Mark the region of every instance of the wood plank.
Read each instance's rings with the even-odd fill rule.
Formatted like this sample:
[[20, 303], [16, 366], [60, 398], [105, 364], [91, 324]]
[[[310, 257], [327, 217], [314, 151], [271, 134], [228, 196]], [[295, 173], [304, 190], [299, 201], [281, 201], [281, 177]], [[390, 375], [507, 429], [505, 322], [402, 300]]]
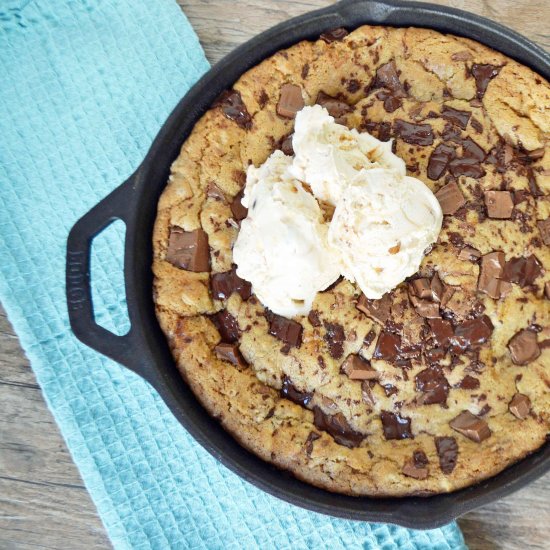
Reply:
[[0, 307], [0, 420], [0, 548], [8, 550], [86, 548], [110, 548], [110, 543], [95, 509], [52, 416], [45, 403], [30, 366], [6, 317], [4, 310]]
[[[110, 548], [110, 543], [51, 415], [44, 402], [34, 376], [2, 309], [0, 308], [0, 450], [0, 548], [22, 550], [42, 548], [61, 549]], [[215, 63], [239, 44], [277, 23], [310, 10], [333, 4], [331, 0], [283, 0], [276, 2], [269, 0], [178, 0], [199, 36], [210, 62]], [[459, 522], [471, 550], [492, 550], [498, 548], [509, 550], [547, 549], [550, 531], [549, 474], [516, 494], [465, 516]], [[548, 0], [432, 0], [436, 3], [472, 11], [518, 30], [546, 49], [550, 49], [550, 32], [547, 23], [550, 12]]]
[[41, 548], [61, 549], [92, 548], [110, 548], [103, 528], [87, 495], [82, 489], [76, 490], [68, 486], [43, 483], [35, 483], [25, 480], [0, 476], [0, 541], [2, 549]]

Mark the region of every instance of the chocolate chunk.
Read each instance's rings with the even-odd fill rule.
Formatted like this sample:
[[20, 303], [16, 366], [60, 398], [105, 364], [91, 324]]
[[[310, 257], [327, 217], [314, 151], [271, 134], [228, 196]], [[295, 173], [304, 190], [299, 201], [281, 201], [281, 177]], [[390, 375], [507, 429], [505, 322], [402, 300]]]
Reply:
[[391, 384], [382, 384], [382, 389], [383, 387], [386, 397], [390, 397], [399, 393], [399, 392], [398, 388]]
[[269, 333], [280, 340], [293, 347], [300, 347], [302, 342], [302, 336], [303, 328], [301, 324], [297, 322], [272, 313], [269, 330]]
[[438, 273], [435, 273], [432, 278], [430, 284], [431, 296], [432, 300], [440, 303], [444, 293], [445, 286], [439, 277]]
[[539, 197], [544, 195], [543, 191], [538, 186], [535, 174], [531, 167], [527, 167], [527, 176], [529, 189], [531, 194], [535, 197]]
[[237, 221], [240, 221], [247, 217], [248, 213], [248, 209], [243, 206], [241, 201], [244, 194], [244, 190], [241, 190], [235, 197], [231, 203], [230, 206], [233, 216]]
[[470, 123], [472, 127], [476, 133], [481, 134], [483, 131], [483, 127], [481, 123], [475, 118], [472, 118]]
[[472, 113], [468, 111], [463, 111], [454, 109], [448, 106], [444, 106], [442, 110], [441, 117], [453, 124], [458, 126], [464, 130], [467, 126]]
[[485, 175], [485, 171], [481, 165], [486, 156], [484, 150], [474, 141], [470, 137], [460, 141], [462, 146], [462, 156], [454, 159], [450, 162], [448, 167], [451, 174], [455, 177], [464, 176], [479, 179]]
[[281, 89], [279, 101], [276, 109], [279, 116], [286, 118], [295, 118], [297, 112], [301, 110], [304, 106], [304, 101], [302, 95], [302, 91], [301, 87], [296, 85], [287, 83], [282, 86]]
[[393, 95], [389, 92], [384, 90], [376, 93], [376, 98], [383, 101], [383, 105], [386, 112], [392, 113], [400, 107], [402, 106], [402, 99]]
[[344, 352], [343, 345], [345, 338], [345, 334], [342, 326], [336, 323], [325, 322], [324, 324], [326, 332], [324, 338], [329, 350], [330, 356], [336, 359], [341, 358]]
[[309, 434], [305, 444], [306, 455], [310, 456], [313, 450], [313, 443], [317, 440], [321, 438], [321, 436], [315, 432], [311, 431]]
[[471, 390], [480, 388], [480, 384], [479, 379], [473, 377], [469, 375], [466, 375], [460, 382], [457, 387], [461, 389]]
[[488, 295], [494, 299], [500, 299], [511, 291], [511, 285], [508, 281], [500, 280], [502, 274], [505, 262], [504, 252], [498, 251], [483, 255], [481, 261], [481, 267], [478, 282], [478, 290]]
[[427, 478], [428, 474], [428, 469], [427, 467], [429, 463], [428, 459], [423, 450], [418, 450], [414, 452], [412, 458], [407, 460], [404, 465], [402, 470], [403, 474], [413, 478], [422, 480]]
[[449, 123], [446, 123], [443, 132], [441, 132], [441, 136], [443, 141], [447, 142], [451, 141], [452, 142], [460, 143], [462, 139], [461, 136], [461, 130], [455, 126]]
[[424, 467], [428, 465], [429, 461], [427, 456], [424, 451], [420, 450], [416, 450], [413, 454], [413, 462], [416, 467]]
[[537, 336], [536, 332], [530, 329], [524, 329], [513, 336], [509, 341], [508, 346], [513, 363], [517, 365], [525, 365], [533, 361], [539, 357], [541, 353], [537, 340]]
[[290, 379], [286, 374], [283, 378], [280, 394], [283, 398], [289, 399], [295, 403], [305, 407], [309, 404], [313, 396], [313, 392], [303, 392], [297, 389], [292, 383], [291, 379]]
[[450, 389], [449, 384], [440, 367], [435, 366], [431, 366], [417, 374], [415, 378], [416, 389], [424, 393], [419, 400], [419, 403], [427, 405], [432, 404], [446, 404], [447, 397]]
[[459, 251], [458, 257], [459, 259], [468, 261], [475, 262], [481, 257], [481, 252], [473, 247], [467, 246]]
[[447, 304], [451, 299], [455, 293], [455, 289], [451, 286], [445, 285], [443, 292], [443, 294], [441, 298], [440, 305], [443, 308], [445, 308]]
[[454, 334], [451, 340], [453, 351], [458, 352], [462, 352], [466, 350], [480, 346], [490, 338], [494, 328], [490, 319], [487, 315], [483, 315], [474, 319], [464, 321], [460, 323], [455, 327]]
[[447, 320], [439, 319], [430, 319], [428, 321], [431, 331], [435, 345], [444, 349], [445, 350], [449, 347], [450, 341], [454, 334], [453, 328], [451, 323]]
[[244, 129], [250, 129], [252, 126], [252, 119], [242, 99], [240, 92], [233, 90], [228, 90], [223, 92], [214, 104], [214, 107], [221, 107], [223, 114], [229, 119], [237, 123], [237, 125]]
[[452, 420], [449, 423], [450, 427], [473, 441], [479, 443], [490, 437], [492, 433], [486, 421], [474, 415], [469, 411], [465, 410]]
[[414, 461], [414, 459], [408, 459], [403, 466], [402, 471], [405, 476], [411, 477], [415, 479], [422, 480], [426, 479], [428, 476], [428, 468], [424, 466], [417, 466]]
[[442, 177], [445, 173], [451, 161], [456, 158], [456, 150], [454, 147], [441, 143], [432, 151], [429, 159], [427, 171], [427, 174], [430, 179], [435, 181]]
[[434, 136], [431, 125], [427, 124], [415, 124], [399, 119], [397, 119], [394, 124], [394, 130], [397, 136], [407, 143], [415, 145], [426, 146], [432, 145], [434, 140]]
[[336, 41], [341, 41], [350, 33], [344, 28], [340, 27], [335, 29], [325, 32], [320, 35], [320, 39], [324, 41], [328, 44], [332, 43]]
[[248, 366], [242, 355], [239, 349], [237, 344], [221, 343], [216, 345], [214, 349], [216, 356], [220, 359], [228, 361], [236, 366], [243, 367], [243, 368]]
[[413, 438], [413, 434], [411, 432], [411, 418], [401, 417], [398, 413], [394, 413], [387, 411], [382, 411], [380, 414], [384, 435], [387, 440], [399, 440]]
[[368, 300], [363, 293], [356, 304], [356, 308], [367, 315], [368, 317], [382, 325], [387, 321], [390, 315], [391, 302], [392, 302], [390, 294], [386, 294], [381, 298], [377, 300]]
[[211, 279], [211, 290], [213, 298], [220, 300], [228, 299], [233, 292], [237, 292], [243, 300], [247, 300], [251, 295], [251, 284], [238, 276], [235, 267], [230, 271], [212, 274]]
[[341, 367], [341, 372], [345, 373], [351, 380], [374, 380], [379, 378], [379, 373], [373, 368], [367, 360], [356, 354], [350, 354], [345, 360]]
[[373, 356], [374, 359], [379, 359], [386, 360], [391, 362], [396, 360], [399, 356], [401, 344], [401, 339], [399, 335], [384, 331], [382, 331], [379, 335]]
[[239, 326], [237, 321], [234, 316], [230, 314], [227, 310], [221, 310], [210, 317], [210, 318], [218, 330], [220, 334], [223, 343], [228, 343], [232, 344], [237, 342], [239, 338]]
[[550, 217], [545, 220], [538, 221], [537, 224], [538, 227], [541, 235], [542, 240], [546, 245], [550, 245]]
[[395, 63], [393, 60], [381, 66], [377, 70], [372, 88], [386, 88], [391, 91], [394, 97], [398, 98], [402, 98], [407, 96], [406, 90], [400, 80]]
[[548, 300], [550, 300], [550, 281], [545, 283], [544, 292], [545, 295]]
[[499, 74], [501, 67], [488, 64], [473, 64], [471, 70], [472, 75], [476, 81], [477, 98], [481, 100], [484, 96], [489, 83], [489, 82]]
[[392, 128], [390, 123], [388, 122], [382, 122], [377, 125], [378, 131], [378, 139], [383, 142], [385, 142], [389, 141], [392, 137]]
[[454, 437], [435, 437], [435, 443], [437, 452], [439, 459], [440, 467], [442, 472], [447, 475], [453, 471], [457, 463], [458, 455], [458, 446]]
[[319, 311], [315, 310], [311, 310], [308, 315], [308, 319], [312, 326], [316, 327], [320, 327], [321, 323], [319, 315]]
[[535, 280], [542, 272], [542, 267], [536, 256], [531, 255], [526, 258], [522, 257], [512, 258], [508, 261], [505, 264], [500, 277], [502, 280], [518, 284], [522, 287], [533, 284]]
[[368, 381], [363, 381], [361, 384], [362, 398], [363, 402], [367, 404], [370, 407], [374, 407], [376, 400], [373, 394], [370, 385], [374, 382]]
[[293, 133], [291, 133], [283, 138], [280, 143], [280, 149], [285, 155], [289, 156], [293, 156], [294, 154], [293, 146], [292, 141], [293, 137]]
[[366, 348], [370, 347], [376, 336], [376, 333], [372, 328], [367, 334], [363, 340], [363, 346]]
[[507, 191], [485, 191], [485, 204], [487, 209], [488, 217], [496, 219], [510, 219], [514, 207], [514, 203], [511, 192]]
[[225, 195], [221, 189], [213, 182], [209, 182], [207, 185], [206, 190], [206, 194], [207, 196], [216, 200], [224, 202], [226, 199]]
[[334, 415], [329, 415], [325, 413], [318, 407], [314, 407], [314, 423], [316, 427], [329, 433], [338, 444], [351, 448], [358, 447], [366, 436], [357, 431], [353, 430], [342, 413], [338, 413]]
[[177, 226], [170, 227], [169, 241], [166, 256], [166, 261], [179, 268], [190, 271], [197, 272], [204, 272], [209, 271], [210, 263], [208, 240], [208, 236], [202, 229], [198, 229], [188, 232]]
[[337, 99], [321, 91], [318, 94], [315, 103], [320, 105], [325, 108], [326, 108], [329, 114], [336, 119], [339, 119], [354, 109], [349, 105], [343, 101]]
[[410, 284], [410, 287], [414, 295], [421, 299], [432, 299], [432, 293], [429, 279], [425, 278], [414, 279]]
[[439, 202], [444, 215], [452, 215], [466, 203], [465, 199], [456, 182], [451, 182], [438, 190], [435, 195]]
[[472, 139], [468, 137], [460, 141], [463, 151], [463, 156], [469, 158], [473, 159], [479, 162], [483, 162], [486, 158], [486, 154], [484, 150]]
[[524, 395], [525, 394], [516, 393], [510, 402], [508, 407], [510, 412], [516, 417], [521, 420], [525, 419], [529, 414], [531, 410], [531, 402], [528, 396]]
[[421, 317], [429, 319], [434, 319], [440, 317], [439, 304], [437, 303], [426, 300], [422, 300], [414, 296], [410, 296], [411, 301], [416, 311]]
[[444, 359], [447, 353], [446, 349], [440, 347], [436, 347], [431, 349], [425, 349], [424, 352], [426, 360], [430, 365], [435, 364]]

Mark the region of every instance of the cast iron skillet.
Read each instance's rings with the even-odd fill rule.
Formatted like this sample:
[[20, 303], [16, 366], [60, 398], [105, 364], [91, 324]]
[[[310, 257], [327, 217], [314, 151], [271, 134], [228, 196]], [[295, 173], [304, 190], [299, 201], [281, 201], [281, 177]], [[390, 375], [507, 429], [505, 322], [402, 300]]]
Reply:
[[[67, 299], [71, 326], [76, 336], [84, 343], [127, 367], [148, 381], [155, 388], [179, 421], [206, 450], [241, 477], [270, 494], [302, 507], [322, 513], [350, 519], [392, 523], [413, 528], [436, 528], [471, 510], [509, 494], [537, 478], [550, 469], [550, 443], [545, 444], [542, 449], [496, 476], [479, 484], [453, 493], [424, 498], [415, 497], [385, 499], [359, 498], [330, 493], [302, 482], [270, 465], [244, 449], [203, 409], [178, 372], [156, 319], [152, 297], [152, 233], [158, 199], [167, 182], [170, 166], [196, 122], [222, 91], [230, 87], [244, 72], [275, 52], [304, 39], [316, 39], [322, 32], [342, 26], [350, 30], [364, 24], [426, 27], [471, 38], [494, 48], [528, 66], [550, 80], [550, 56], [525, 38], [506, 28], [486, 19], [454, 9], [427, 4], [392, 0], [373, 1], [343, 0], [333, 6], [301, 16], [276, 26], [242, 45], [209, 71], [180, 102], [165, 123], [141, 165], [133, 175], [77, 222], [68, 237], [66, 276]], [[91, 240], [116, 218], [126, 223], [124, 270], [126, 294], [131, 328], [125, 336], [115, 335], [95, 323], [91, 297], [89, 261]]]

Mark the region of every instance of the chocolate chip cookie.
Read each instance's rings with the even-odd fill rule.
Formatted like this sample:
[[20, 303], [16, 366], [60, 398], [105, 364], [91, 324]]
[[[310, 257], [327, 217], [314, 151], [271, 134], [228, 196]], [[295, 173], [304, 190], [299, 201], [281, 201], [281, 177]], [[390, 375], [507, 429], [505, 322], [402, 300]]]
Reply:
[[[350, 33], [341, 28], [279, 52], [244, 74], [199, 120], [174, 163], [159, 204], [154, 234], [154, 298], [158, 317], [180, 372], [206, 409], [247, 449], [305, 481], [328, 490], [354, 495], [389, 496], [428, 495], [457, 490], [492, 476], [544, 445], [550, 424], [550, 84], [526, 67], [474, 41], [418, 28], [403, 29], [363, 26]], [[316, 103], [323, 105], [338, 122], [393, 142], [395, 153], [405, 160], [408, 174], [422, 180], [436, 194], [445, 216], [439, 239], [426, 254], [419, 272], [379, 300], [367, 300], [354, 285], [343, 278], [318, 295], [308, 316], [285, 319], [265, 309], [232, 265], [232, 247], [247, 212], [240, 202], [248, 165], [261, 165], [276, 148], [292, 155], [293, 119], [299, 108]]]

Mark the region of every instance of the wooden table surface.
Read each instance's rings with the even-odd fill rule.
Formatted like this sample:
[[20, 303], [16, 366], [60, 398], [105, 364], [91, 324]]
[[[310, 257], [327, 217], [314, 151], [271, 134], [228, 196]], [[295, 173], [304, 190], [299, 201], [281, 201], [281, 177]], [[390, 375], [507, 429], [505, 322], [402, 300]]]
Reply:
[[[28, 362], [4, 313], [0, 307], [0, 446], [0, 549], [76, 549], [109, 548], [110, 544], [96, 512], [42, 396]], [[528, 487], [509, 497], [464, 516], [459, 521], [471, 550], [514, 549], [550, 549], [550, 473]], [[329, 0], [272, 1], [268, 0], [178, 0], [198, 34], [209, 59], [213, 64], [240, 43], [276, 23], [310, 10], [332, 4]], [[550, 2], [543, 0], [436, 0], [435, 3], [470, 10], [513, 28], [550, 51]]]

